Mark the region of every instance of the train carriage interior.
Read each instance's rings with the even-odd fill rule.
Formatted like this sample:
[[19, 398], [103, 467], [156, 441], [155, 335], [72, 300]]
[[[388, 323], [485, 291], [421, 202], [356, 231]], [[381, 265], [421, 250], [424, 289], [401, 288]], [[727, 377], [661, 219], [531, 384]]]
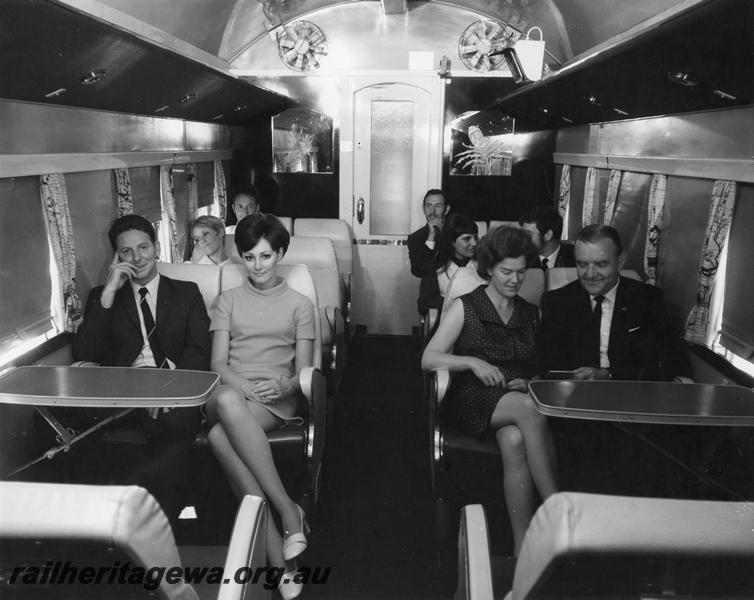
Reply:
[[[300, 370], [298, 418], [266, 433], [272, 458], [286, 492], [305, 511], [312, 531], [297, 567], [305, 576], [303, 598], [561, 598], [754, 598], [754, 579], [745, 567], [754, 559], [754, 81], [754, 2], [742, 0], [0, 0], [0, 565], [1, 598], [293, 598], [277, 581], [192, 581], [183, 570], [175, 581], [117, 583], [115, 563], [167, 570], [184, 565], [260, 574], [283, 518], [271, 500], [239, 495], [217, 457], [205, 404], [227, 380], [189, 369], [172, 382], [125, 365], [82, 366], [73, 347], [91, 291], [104, 283], [116, 262], [107, 231], [117, 218], [138, 214], [154, 227], [160, 277], [195, 283], [213, 324], [221, 297], [255, 284], [235, 203], [238, 195], [252, 195], [262, 214], [276, 216], [290, 237], [276, 274], [314, 307], [311, 364]], [[563, 222], [560, 247], [578, 248], [578, 233], [591, 224], [612, 226], [622, 240], [620, 280], [659, 289], [666, 311], [664, 325], [687, 357], [689, 369], [671, 381], [569, 381], [561, 370], [547, 381], [525, 381], [522, 393], [551, 433], [558, 494], [540, 493], [526, 474], [539, 506], [521, 540], [510, 517], [503, 439], [487, 427], [477, 438], [448, 421], [462, 379], [453, 367], [421, 368], [459, 306], [487, 279], [461, 268], [435, 307], [417, 310], [420, 287], [407, 237], [429, 223], [424, 193], [442, 189], [445, 224], [457, 213], [475, 224], [476, 243], [526, 228], [523, 214], [549, 206]], [[544, 321], [553, 294], [585, 282], [579, 256], [573, 264], [527, 268], [514, 290]], [[203, 423], [187, 442], [156, 441], [141, 411], [201, 411]], [[194, 220], [204, 215], [223, 221], [222, 260], [197, 264]], [[113, 571], [109, 582], [61, 584], [51, 572], [61, 561]], [[148, 317], [138, 308], [145, 339]]]

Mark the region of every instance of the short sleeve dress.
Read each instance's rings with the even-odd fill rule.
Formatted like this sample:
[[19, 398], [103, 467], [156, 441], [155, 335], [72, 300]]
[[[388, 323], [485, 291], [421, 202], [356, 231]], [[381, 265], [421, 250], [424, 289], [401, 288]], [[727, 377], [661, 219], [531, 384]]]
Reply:
[[[297, 340], [315, 340], [314, 309], [309, 299], [289, 287], [284, 279], [271, 289], [259, 290], [247, 279], [243, 285], [225, 292], [219, 297], [209, 331], [223, 330], [229, 332], [230, 340], [228, 365], [235, 373], [249, 380], [270, 379], [293, 376], [295, 369], [295, 346]], [[298, 407], [299, 397], [282, 398], [275, 404], [258, 404], [284, 421], [294, 421]]]
[[[530, 378], [536, 373], [535, 335], [539, 317], [537, 308], [518, 296], [514, 298], [513, 312], [507, 324], [503, 322], [485, 290], [486, 286], [482, 285], [471, 292], [460, 297], [464, 310], [464, 325], [454, 348], [454, 354], [479, 358], [500, 368], [506, 381], [518, 378]], [[497, 403], [507, 390], [501, 386], [486, 386], [470, 371], [464, 371], [454, 375], [450, 392], [443, 409], [444, 420], [450, 427], [474, 436], [481, 436], [487, 428]]]

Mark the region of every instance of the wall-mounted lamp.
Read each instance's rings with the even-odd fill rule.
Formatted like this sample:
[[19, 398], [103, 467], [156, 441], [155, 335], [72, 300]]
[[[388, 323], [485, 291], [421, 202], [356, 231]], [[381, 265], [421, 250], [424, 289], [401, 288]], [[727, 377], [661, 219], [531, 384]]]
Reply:
[[169, 108], [169, 105], [164, 105], [162, 106], [157, 108], [154, 112], [158, 114], [163, 112]]
[[714, 94], [722, 99], [733, 101], [734, 101], [736, 100], [736, 96], [727, 93], [721, 90], [716, 89], [714, 90], [713, 91], [713, 95]]
[[447, 55], [443, 55], [439, 62], [438, 75], [444, 82], [446, 84], [451, 84], [451, 61]]
[[54, 98], [60, 96], [66, 92], [66, 88], [60, 88], [58, 89], [53, 91], [46, 94], [45, 93], [45, 98]]
[[527, 78], [519, 57], [515, 49], [511, 47], [507, 47], [500, 50], [512, 75], [515, 84], [528, 83], [532, 80]]

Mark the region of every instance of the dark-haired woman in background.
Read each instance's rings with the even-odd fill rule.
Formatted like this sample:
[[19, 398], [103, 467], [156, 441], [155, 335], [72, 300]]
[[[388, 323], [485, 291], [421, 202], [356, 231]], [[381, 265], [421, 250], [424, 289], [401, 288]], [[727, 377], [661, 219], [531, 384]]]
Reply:
[[425, 314], [429, 308], [441, 308], [453, 275], [461, 268], [477, 269], [475, 259], [476, 255], [478, 228], [475, 222], [464, 214], [456, 213], [449, 216], [446, 220], [438, 241], [436, 263], [436, 273], [422, 278], [418, 302], [419, 314]]
[[278, 589], [284, 598], [294, 598], [300, 593], [302, 585], [292, 580], [295, 566], [289, 563], [307, 547], [304, 512], [287, 494], [274, 463], [266, 432], [295, 420], [301, 394], [299, 375], [302, 368], [313, 365], [314, 307], [306, 297], [288, 287], [286, 281], [277, 274], [278, 265], [288, 247], [290, 236], [278, 219], [270, 215], [257, 214], [242, 219], [236, 228], [235, 244], [247, 270], [247, 279], [243, 285], [223, 293], [219, 298], [210, 328], [213, 332], [211, 368], [220, 374], [222, 384], [208, 404], [208, 417], [212, 426], [209, 435], [211, 446], [238, 497], [249, 494], [265, 497], [280, 515], [283, 532], [282, 538], [270, 519], [268, 530], [267, 553], [271, 565], [287, 569]]
[[425, 350], [422, 359], [423, 369], [445, 368], [456, 372], [444, 409], [444, 421], [475, 437], [490, 431], [494, 434], [502, 454], [504, 491], [514, 538], [514, 554], [518, 555], [525, 532], [534, 510], [534, 489], [544, 499], [557, 491], [554, 448], [545, 416], [539, 414], [527, 392], [528, 380], [536, 371], [535, 337], [539, 310], [517, 295], [526, 274], [526, 266], [536, 253], [529, 234], [520, 229], [500, 226], [483, 238], [477, 250], [478, 272], [488, 283], [463, 296], [451, 305]]

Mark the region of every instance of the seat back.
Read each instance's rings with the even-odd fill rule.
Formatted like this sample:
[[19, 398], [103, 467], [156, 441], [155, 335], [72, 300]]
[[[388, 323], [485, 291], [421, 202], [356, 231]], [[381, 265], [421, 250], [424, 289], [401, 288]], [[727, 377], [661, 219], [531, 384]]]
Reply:
[[485, 235], [487, 234], [488, 230], [488, 226], [486, 221], [475, 221], [476, 224], [478, 228], [478, 238], [480, 239]]
[[213, 309], [220, 292], [220, 278], [221, 268], [216, 265], [203, 265], [179, 263], [166, 263], [158, 262], [157, 264], [159, 273], [173, 279], [193, 282], [197, 284], [204, 300], [208, 313]]
[[489, 226], [487, 232], [490, 232], [497, 227], [502, 226], [507, 226], [517, 228], [521, 227], [517, 221], [497, 220], [489, 220]]
[[335, 307], [344, 312], [344, 298], [341, 292], [341, 283], [334, 246], [330, 238], [320, 237], [293, 236], [291, 240], [287, 251], [280, 265], [305, 264], [308, 268], [315, 285], [318, 299], [322, 331], [322, 344], [327, 345], [333, 344], [335, 331], [333, 311]]
[[331, 240], [335, 250], [339, 271], [345, 282], [352, 272], [353, 258], [353, 237], [346, 222], [341, 219], [299, 218], [295, 221], [294, 236], [325, 237]]
[[[443, 305], [443, 314], [453, 301], [460, 296], [470, 292], [480, 285], [488, 283], [478, 275], [475, 270], [463, 268], [456, 271], [450, 281]], [[524, 280], [519, 291], [519, 295], [527, 301], [536, 306], [540, 305], [541, 297], [545, 289], [545, 276], [541, 269], [528, 269]]]
[[[146, 569], [180, 567], [181, 562], [169, 522], [156, 501], [145, 489], [135, 486], [99, 486], [2, 481], [0, 488], [0, 572], [10, 573], [19, 567], [38, 568], [41, 573], [47, 562], [57, 565], [48, 576], [47, 584], [59, 581], [59, 585], [31, 585], [23, 582], [23, 573], [14, 581], [0, 581], [1, 597], [94, 598], [128, 598], [199, 599], [193, 589], [181, 579], [177, 584], [165, 577], [155, 578], [148, 583], [145, 577], [140, 584], [114, 584], [107, 587], [107, 594], [103, 594], [103, 584], [93, 584], [94, 576], [84, 582], [84, 570], [112, 568], [118, 563]], [[62, 568], [67, 562], [70, 568]]]
[[[575, 267], [554, 267], [547, 269], [546, 280], [546, 288], [548, 291], [558, 289], [568, 284], [577, 279], [577, 271]], [[620, 273], [621, 276], [639, 281], [643, 281], [636, 271], [624, 269]]]
[[754, 503], [666, 499], [610, 496], [576, 493], [560, 493], [552, 496], [540, 507], [528, 528], [514, 574], [511, 600], [532, 600], [542, 598], [605, 598], [676, 597], [712, 598], [750, 597], [754, 586], [754, 574], [750, 568], [754, 555]]
[[[306, 265], [280, 265], [278, 267], [278, 274], [283, 277], [291, 288], [306, 296], [312, 303], [315, 309], [315, 314], [319, 313], [319, 308], [317, 292], [313, 279]], [[222, 267], [221, 278], [221, 293], [243, 284], [247, 276], [246, 266], [235, 263], [227, 263]], [[321, 370], [322, 358], [322, 342], [321, 321], [315, 318], [314, 367]]]

